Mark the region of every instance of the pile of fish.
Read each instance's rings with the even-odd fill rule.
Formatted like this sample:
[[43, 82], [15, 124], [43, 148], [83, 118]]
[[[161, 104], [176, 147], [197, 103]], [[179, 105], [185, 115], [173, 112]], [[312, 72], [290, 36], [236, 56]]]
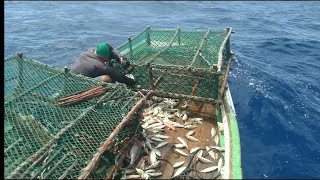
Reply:
[[[142, 130], [141, 134], [144, 140], [144, 141], [135, 140], [134, 144], [131, 149], [128, 155], [130, 159], [130, 163], [123, 173], [122, 179], [141, 178], [146, 179], [162, 177], [163, 173], [157, 171], [161, 165], [161, 148], [170, 145], [175, 153], [186, 157], [186, 161], [172, 162], [174, 170], [173, 174], [171, 178], [177, 177], [185, 172], [188, 168], [188, 162], [192, 158], [204, 164], [211, 164], [213, 165], [198, 171], [201, 173], [211, 173], [217, 170], [219, 172], [223, 175], [224, 160], [220, 153], [224, 151], [223, 147], [219, 147], [219, 131], [223, 132], [223, 124], [219, 122], [217, 130], [214, 126], [211, 130], [212, 139], [215, 143], [215, 146], [206, 146], [205, 149], [200, 147], [195, 147], [188, 150], [188, 141], [193, 142], [200, 142], [194, 136], [196, 132], [195, 129], [199, 126], [203, 125], [203, 118], [199, 117], [189, 117], [189, 113], [187, 111], [189, 105], [189, 101], [184, 101], [182, 105], [178, 108], [179, 100], [153, 96], [152, 99], [147, 101], [148, 107], [144, 109], [143, 116], [141, 123]], [[166, 128], [168, 130], [177, 131], [179, 127], [188, 130], [185, 137], [177, 137], [176, 141], [166, 135]], [[205, 151], [214, 160], [218, 160], [218, 164], [214, 166], [214, 162], [208, 158], [203, 156]], [[138, 160], [141, 151], [146, 155]], [[170, 142], [179, 142], [177, 143], [168, 143]]]

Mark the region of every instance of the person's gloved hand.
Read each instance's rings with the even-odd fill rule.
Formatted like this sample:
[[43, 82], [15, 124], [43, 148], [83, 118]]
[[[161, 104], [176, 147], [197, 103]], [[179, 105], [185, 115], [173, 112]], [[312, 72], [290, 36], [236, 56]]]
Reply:
[[123, 56], [120, 60], [120, 62], [123, 68], [126, 69], [132, 64], [125, 58]]

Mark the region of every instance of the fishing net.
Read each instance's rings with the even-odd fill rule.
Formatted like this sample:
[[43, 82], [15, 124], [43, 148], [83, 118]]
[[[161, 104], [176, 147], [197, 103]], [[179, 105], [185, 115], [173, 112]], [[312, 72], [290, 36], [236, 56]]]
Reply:
[[[48, 178], [52, 179], [65, 178], [77, 178], [81, 172], [91, 160], [93, 156], [101, 145], [131, 109], [143, 96], [138, 93], [128, 89], [122, 84], [107, 84], [93, 79], [70, 73], [66, 70], [54, 68], [37, 62], [30, 59], [18, 57], [5, 58], [5, 85], [4, 122], [5, 126], [4, 139], [4, 172], [6, 178]], [[69, 106], [57, 106], [57, 100], [65, 96], [85, 91], [100, 85], [107, 87], [107, 92], [100, 96]], [[115, 156], [122, 151], [113, 150], [119, 148], [135, 133], [138, 125], [138, 112], [128, 124], [124, 126], [112, 141], [109, 146], [109, 156]], [[111, 160], [110, 164], [115, 164]], [[109, 168], [105, 168], [105, 173]]]
[[127, 42], [117, 48], [128, 59], [133, 63], [134, 68], [132, 72], [138, 84], [138, 89], [154, 90], [156, 94], [169, 97], [180, 98], [188, 98], [196, 100], [209, 101], [214, 101], [220, 98], [221, 94], [219, 92], [224, 76], [224, 66], [231, 56], [230, 49], [230, 40], [231, 28], [219, 31], [214, 31], [210, 29], [203, 31], [184, 31], [179, 28], [175, 30], [154, 30], [148, 27], [143, 31], [132, 39], [130, 37]]

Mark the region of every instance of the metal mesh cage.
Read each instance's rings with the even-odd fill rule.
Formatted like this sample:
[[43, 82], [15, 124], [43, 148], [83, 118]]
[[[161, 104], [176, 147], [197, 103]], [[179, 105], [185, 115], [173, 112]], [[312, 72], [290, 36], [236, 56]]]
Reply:
[[[45, 65], [26, 58], [16, 57], [5, 58], [5, 98], [4, 109], [5, 113], [4, 156], [5, 178], [51, 178], [55, 179], [62, 178], [74, 178], [78, 177], [81, 171], [90, 161], [103, 141], [112, 133], [114, 129], [130, 110], [142, 97], [139, 93], [133, 91], [128, 89], [122, 84], [106, 84], [96, 80]], [[69, 95], [85, 91], [99, 85], [106, 86], [108, 91], [101, 96], [70, 106], [57, 106], [56, 103], [59, 98]], [[121, 131], [114, 141], [119, 141], [123, 142], [131, 136], [136, 128], [131, 127], [126, 130]]]
[[230, 42], [229, 38], [231, 33], [231, 28], [219, 31], [214, 31], [210, 29], [203, 31], [184, 31], [179, 28], [175, 30], [155, 30], [148, 27], [133, 39], [129, 38], [127, 42], [117, 48], [127, 58], [132, 62], [135, 67], [132, 73], [134, 75], [138, 85], [138, 89], [154, 90], [157, 95], [163, 95], [178, 98], [182, 97], [205, 101], [214, 101], [220, 98], [221, 94], [219, 92], [224, 77], [223, 66], [231, 56], [230, 47]]

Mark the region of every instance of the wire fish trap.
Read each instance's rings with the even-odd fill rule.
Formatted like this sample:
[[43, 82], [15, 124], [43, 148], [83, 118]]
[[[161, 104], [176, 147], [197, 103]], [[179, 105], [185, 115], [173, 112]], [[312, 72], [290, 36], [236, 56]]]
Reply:
[[[18, 179], [23, 178], [59, 179], [68, 178], [78, 178], [83, 169], [86, 167], [100, 146], [115, 130], [123, 119], [137, 103], [144, 98], [142, 94], [138, 93], [126, 88], [124, 84], [108, 84], [89, 78], [83, 76], [70, 73], [67, 69], [58, 69], [26, 58], [20, 55], [5, 59], [5, 101], [4, 106], [5, 118], [4, 155], [5, 159], [4, 163], [5, 177]], [[58, 106], [59, 99], [74, 94], [80, 94], [96, 87], [107, 87], [107, 91], [100, 94], [76, 103], [65, 106]], [[119, 142], [124, 142], [131, 136], [130, 127], [121, 129], [121, 133], [115, 136], [111, 144], [116, 147], [120, 147]], [[137, 121], [129, 121], [134, 125]]]
[[138, 90], [153, 90], [156, 95], [166, 97], [195, 100], [200, 101], [221, 102], [223, 84], [226, 74], [228, 62], [232, 57], [233, 53], [230, 50], [230, 36], [233, 31], [230, 27], [219, 31], [215, 31], [210, 29], [203, 31], [185, 31], [179, 28], [175, 30], [168, 30], [152, 29], [149, 27], [133, 38], [129, 38], [128, 41], [117, 48], [121, 52], [133, 63], [134, 68], [131, 72], [134, 76], [138, 85]]

